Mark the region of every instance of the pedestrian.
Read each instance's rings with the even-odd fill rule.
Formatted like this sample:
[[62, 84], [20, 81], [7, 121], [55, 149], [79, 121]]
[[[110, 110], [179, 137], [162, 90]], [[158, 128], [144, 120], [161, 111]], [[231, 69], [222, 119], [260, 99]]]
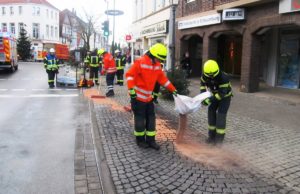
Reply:
[[59, 73], [58, 71], [59, 67], [58, 64], [58, 60], [55, 54], [55, 50], [52, 48], [50, 48], [49, 52], [44, 59], [44, 66], [48, 75], [48, 80], [49, 88], [54, 88], [55, 86], [54, 81], [55, 83], [55, 75]]
[[150, 47], [149, 51], [139, 58], [138, 58], [127, 72], [126, 77], [129, 94], [131, 98], [131, 107], [133, 111], [134, 115], [134, 134], [136, 137], [136, 142], [139, 147], [145, 148], [149, 147], [158, 150], [160, 149], [160, 146], [156, 143], [155, 138], [156, 134], [155, 117], [155, 113], [153, 101], [152, 92], [154, 88], [156, 82], [165, 87], [171, 92], [175, 95], [177, 95], [177, 92], [175, 88], [165, 75], [161, 69], [161, 62], [165, 62], [167, 55], [167, 49], [162, 43], [157, 43]]
[[184, 72], [184, 74], [186, 78], [190, 77], [192, 69], [191, 64], [190, 58], [189, 56], [189, 52], [186, 52], [183, 56], [183, 57], [180, 63], [181, 65], [181, 67]]
[[91, 55], [90, 54], [88, 61], [89, 61], [88, 65], [89, 63], [89, 76], [88, 87], [91, 87], [93, 84], [94, 81], [96, 85], [99, 85], [99, 68], [100, 62], [99, 58], [97, 54], [97, 51], [93, 51]]
[[98, 55], [103, 58], [102, 59], [103, 65], [101, 74], [103, 75], [105, 72], [106, 74], [107, 92], [106, 95], [107, 97], [114, 96], [114, 80], [116, 72], [117, 71], [115, 61], [112, 55], [108, 52], [107, 52], [103, 49], [99, 49], [98, 51]]
[[124, 68], [126, 64], [126, 56], [122, 55], [120, 50], [117, 49], [115, 52], [115, 58], [117, 70], [117, 83], [118, 85], [123, 86], [124, 80]]
[[219, 144], [223, 142], [225, 136], [226, 130], [226, 118], [228, 110], [230, 106], [231, 98], [233, 95], [230, 82], [228, 75], [220, 70], [218, 65], [216, 61], [212, 60], [207, 60], [203, 67], [203, 72], [201, 78], [200, 89], [200, 93], [207, 92], [207, 88], [212, 94], [212, 96], [206, 99], [202, 103], [203, 105], [208, 106], [208, 136], [207, 143], [212, 144]]

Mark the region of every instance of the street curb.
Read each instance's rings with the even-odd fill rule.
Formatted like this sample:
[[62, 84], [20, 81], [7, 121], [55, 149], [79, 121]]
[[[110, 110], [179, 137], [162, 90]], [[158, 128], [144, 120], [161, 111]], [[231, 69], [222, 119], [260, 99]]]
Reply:
[[94, 145], [96, 149], [95, 152], [96, 156], [96, 160], [99, 174], [100, 181], [102, 185], [103, 190], [103, 194], [107, 193], [108, 194], [117, 194], [109, 169], [102, 144], [103, 131], [102, 130], [98, 125], [96, 116], [94, 108], [94, 104], [92, 100], [90, 100], [89, 103], [89, 109], [91, 117], [92, 129], [92, 133], [94, 141]]

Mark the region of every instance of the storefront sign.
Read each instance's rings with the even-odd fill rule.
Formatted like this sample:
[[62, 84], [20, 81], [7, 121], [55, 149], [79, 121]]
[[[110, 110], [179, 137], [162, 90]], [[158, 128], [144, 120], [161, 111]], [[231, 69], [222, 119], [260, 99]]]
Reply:
[[167, 33], [168, 31], [168, 21], [162, 21], [164, 22], [157, 23], [146, 27], [142, 30], [140, 34], [142, 35], [140, 36], [146, 36], [156, 34]]
[[299, 10], [300, 10], [300, 0], [292, 0], [291, 5], [291, 9], [292, 11]]
[[300, 11], [300, 0], [281, 0], [279, 3], [279, 13], [287, 13], [291, 12]]
[[244, 20], [245, 18], [245, 10], [242, 8], [237, 8], [235, 9], [227, 9], [223, 10], [223, 13], [222, 18], [224, 21], [237, 20]]
[[219, 14], [217, 14], [206, 16], [195, 18], [189, 20], [179, 21], [178, 24], [178, 28], [179, 30], [184, 29], [196, 27], [210, 25], [221, 23], [221, 14], [217, 13]]

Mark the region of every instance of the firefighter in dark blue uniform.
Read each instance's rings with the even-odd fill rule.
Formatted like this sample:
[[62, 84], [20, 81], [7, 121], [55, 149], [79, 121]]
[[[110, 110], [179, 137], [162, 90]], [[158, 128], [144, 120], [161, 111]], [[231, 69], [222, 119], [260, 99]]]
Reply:
[[45, 58], [44, 59], [44, 66], [48, 75], [48, 80], [49, 88], [54, 88], [55, 86], [54, 81], [55, 83], [55, 76], [58, 72], [59, 67], [58, 64], [58, 60], [56, 56], [55, 55], [55, 51], [52, 47], [49, 52]]
[[200, 93], [207, 92], [207, 88], [212, 94], [212, 96], [204, 100], [201, 104], [208, 106], [208, 136], [207, 143], [211, 143], [215, 144], [222, 143], [224, 139], [226, 131], [226, 117], [230, 104], [232, 95], [233, 97], [230, 81], [228, 76], [224, 72], [220, 71], [219, 67], [216, 61], [212, 60], [205, 61], [203, 68], [203, 73], [201, 77]]
[[124, 68], [126, 64], [126, 56], [122, 55], [120, 50], [117, 49], [115, 52], [115, 59], [117, 71], [117, 84], [121, 86], [123, 86], [124, 82]]

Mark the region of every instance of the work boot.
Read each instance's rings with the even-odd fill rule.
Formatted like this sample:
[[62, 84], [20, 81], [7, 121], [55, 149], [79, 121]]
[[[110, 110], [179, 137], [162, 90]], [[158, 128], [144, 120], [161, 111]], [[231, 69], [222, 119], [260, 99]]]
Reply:
[[219, 145], [223, 143], [225, 135], [226, 134], [216, 134], [216, 136], [215, 140], [216, 144], [220, 144]]
[[144, 136], [137, 136], [136, 138], [136, 142], [138, 146], [139, 147], [143, 148], [147, 148], [150, 146], [146, 143], [145, 138]]
[[208, 137], [206, 141], [207, 144], [215, 144], [216, 142], [216, 130], [208, 130]]
[[155, 150], [159, 150], [160, 148], [160, 146], [156, 143], [155, 138], [154, 136], [148, 136], [145, 138], [147, 138], [146, 142], [148, 143], [149, 147], [155, 149]]
[[106, 97], [114, 96], [114, 91], [113, 90], [109, 90], [106, 94]]

